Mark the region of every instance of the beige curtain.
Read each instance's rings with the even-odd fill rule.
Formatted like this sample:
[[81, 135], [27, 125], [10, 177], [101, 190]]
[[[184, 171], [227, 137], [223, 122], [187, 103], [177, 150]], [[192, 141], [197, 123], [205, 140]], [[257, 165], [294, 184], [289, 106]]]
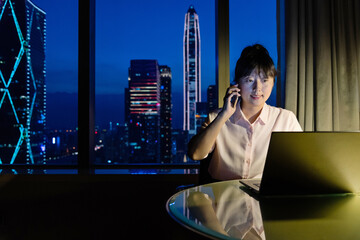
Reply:
[[360, 0], [278, 0], [278, 26], [282, 24], [283, 28], [278, 27], [279, 52], [281, 77], [280, 81], [284, 81], [282, 93], [285, 100], [285, 108], [291, 110], [297, 115], [298, 119], [304, 130], [309, 131], [356, 131], [360, 129], [359, 115], [360, 111], [360, 20]]

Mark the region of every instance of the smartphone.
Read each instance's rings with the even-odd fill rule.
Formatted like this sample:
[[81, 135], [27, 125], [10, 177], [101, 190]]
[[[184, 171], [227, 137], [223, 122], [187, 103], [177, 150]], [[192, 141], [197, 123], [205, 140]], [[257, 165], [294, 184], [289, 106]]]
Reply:
[[238, 96], [233, 96], [230, 101], [232, 106], [233, 108], [235, 104], [235, 103], [238, 98]]

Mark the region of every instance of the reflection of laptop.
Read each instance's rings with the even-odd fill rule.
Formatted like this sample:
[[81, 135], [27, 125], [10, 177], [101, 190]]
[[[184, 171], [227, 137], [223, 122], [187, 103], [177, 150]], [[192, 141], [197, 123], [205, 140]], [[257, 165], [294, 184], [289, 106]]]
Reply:
[[261, 183], [259, 179], [247, 179], [239, 181], [261, 195], [293, 195], [341, 193], [351, 193], [360, 192], [360, 133], [350, 132], [273, 132], [271, 138], [262, 178]]
[[328, 240], [349, 239], [360, 239], [359, 223], [360, 221], [360, 197], [356, 195], [344, 194], [337, 195], [325, 195], [312, 197], [310, 196], [263, 198], [259, 201], [266, 240], [291, 239], [324, 239]]

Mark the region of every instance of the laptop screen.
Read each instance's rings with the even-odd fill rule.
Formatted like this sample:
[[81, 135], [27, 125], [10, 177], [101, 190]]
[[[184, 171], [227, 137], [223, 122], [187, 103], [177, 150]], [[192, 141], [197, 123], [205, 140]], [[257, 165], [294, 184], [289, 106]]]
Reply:
[[335, 193], [360, 192], [360, 133], [350, 132], [273, 132], [271, 138], [261, 183], [260, 194], [319, 194]]

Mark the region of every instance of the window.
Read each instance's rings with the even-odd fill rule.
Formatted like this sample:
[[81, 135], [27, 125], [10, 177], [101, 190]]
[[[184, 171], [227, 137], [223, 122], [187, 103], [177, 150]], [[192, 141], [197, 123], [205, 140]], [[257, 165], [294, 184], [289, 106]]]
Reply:
[[[209, 110], [216, 108], [217, 95], [215, 84], [215, 1], [182, 1], [170, 4], [167, 0], [148, 1], [144, 0], [128, 1], [105, 0], [96, 2], [96, 118], [94, 135], [95, 145], [95, 165], [112, 166], [124, 164], [193, 164], [185, 155], [188, 139], [195, 134]], [[65, 0], [58, 3], [44, 0], [23, 1], [15, 0], [1, 1], [0, 33], [7, 32], [9, 37], [2, 40], [0, 51], [0, 98], [0, 115], [8, 120], [0, 125], [2, 132], [10, 131], [0, 135], [0, 159], [2, 164], [53, 165], [76, 165], [78, 149], [77, 101], [78, 97], [78, 1]], [[232, 75], [237, 58], [244, 46], [258, 42], [267, 47], [276, 65], [276, 32], [275, 1], [271, 2], [266, 1], [253, 3], [231, 0], [230, 5], [230, 70]], [[31, 32], [25, 33], [27, 28], [16, 24], [10, 8], [22, 11], [23, 17], [31, 28]], [[19, 27], [25, 40], [31, 40], [23, 42], [19, 33]], [[13, 69], [23, 69], [23, 76], [19, 77], [20, 72]], [[275, 94], [269, 102], [274, 106]], [[65, 11], [58, 11], [60, 5]], [[266, 19], [257, 21], [259, 16]], [[79, 109], [86, 108], [86, 104]], [[87, 9], [80, 10], [86, 13]]]
[[[207, 102], [207, 90], [210, 85], [215, 85], [215, 17], [214, 1], [183, 1], [171, 2], [163, 0], [151, 1], [142, 0], [130, 1], [117, 1], [105, 0], [96, 2], [96, 132], [95, 136], [96, 152], [96, 164], [111, 165], [148, 163], [153, 164], [172, 164], [195, 163], [185, 156], [189, 132], [196, 129], [195, 119], [201, 109], [196, 107], [195, 102]], [[189, 57], [189, 80], [188, 85], [193, 89], [187, 89], [190, 93], [188, 111], [192, 111], [192, 127], [184, 131], [184, 60], [184, 54]], [[190, 12], [187, 24], [188, 32], [184, 31], [185, 15]], [[196, 85], [195, 78], [201, 78], [201, 84]], [[185, 37], [189, 37], [187, 45], [183, 44]], [[198, 25], [190, 23], [196, 21]], [[188, 56], [186, 51], [191, 52]], [[200, 31], [195, 30], [200, 27]]]
[[[244, 47], [258, 43], [263, 45], [268, 51], [274, 62], [275, 66], [277, 66], [277, 36], [276, 13], [276, 0], [258, 0], [254, 1], [236, 0], [229, 0], [230, 30], [230, 82], [233, 82], [235, 65], [240, 56], [241, 52]], [[269, 105], [276, 106], [276, 83], [271, 95], [267, 102]]]

